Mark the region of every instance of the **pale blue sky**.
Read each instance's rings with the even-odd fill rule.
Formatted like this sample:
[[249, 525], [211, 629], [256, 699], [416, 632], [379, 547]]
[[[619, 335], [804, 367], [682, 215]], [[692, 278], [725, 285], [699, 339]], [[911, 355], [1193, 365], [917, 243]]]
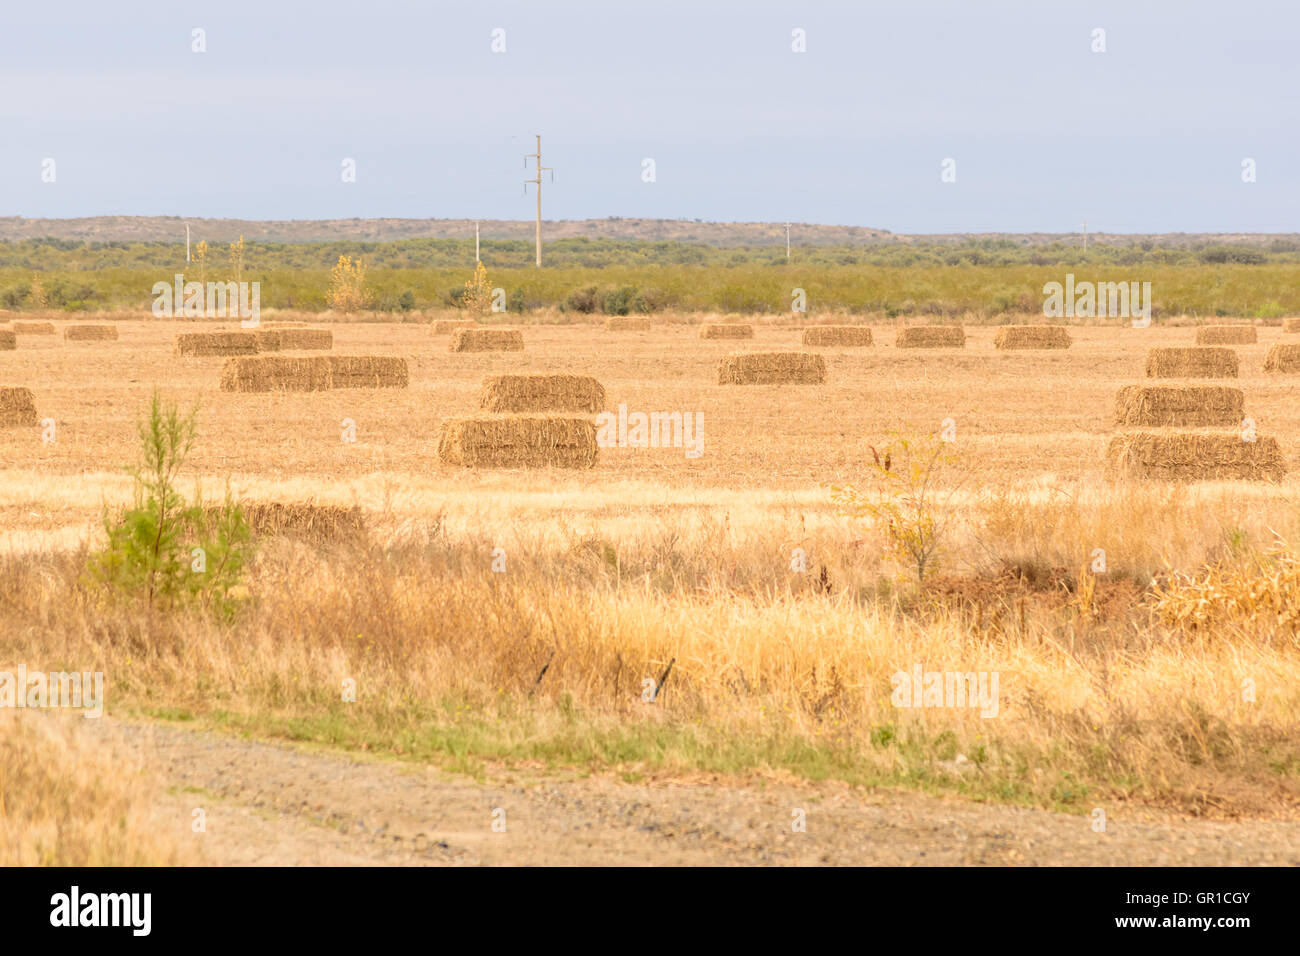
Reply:
[[[557, 182], [544, 193], [546, 219], [616, 216], [817, 222], [882, 227], [896, 232], [1071, 231], [1086, 217], [1093, 232], [1300, 232], [1300, 4], [1293, 0], [1116, 0], [921, 0], [917, 2], [512, 0], [468, 3], [315, 2], [11, 2], [0, 16], [0, 215], [59, 217], [112, 214], [250, 218], [423, 217], [531, 218], [534, 200], [523, 193], [523, 157], [538, 131]], [[357, 183], [340, 182], [342, 158], [357, 159]], [[191, 53], [192, 28], [206, 29], [207, 53]], [[41, 160], [55, 158], [57, 182], [40, 183]], [[957, 161], [957, 183], [939, 181], [944, 157]], [[1240, 181], [1244, 157], [1256, 159], [1258, 182]], [[506, 53], [491, 53], [491, 30], [506, 29]], [[807, 31], [807, 53], [791, 52], [791, 30]], [[1095, 27], [1105, 28], [1107, 53], [1090, 52]], [[645, 157], [656, 161], [657, 182], [640, 180]]]

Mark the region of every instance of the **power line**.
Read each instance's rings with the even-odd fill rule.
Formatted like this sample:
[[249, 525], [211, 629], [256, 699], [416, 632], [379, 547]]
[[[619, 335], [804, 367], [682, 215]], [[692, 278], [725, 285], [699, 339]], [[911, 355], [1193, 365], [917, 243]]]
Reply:
[[526, 154], [524, 158], [524, 165], [527, 169], [527, 158], [535, 158], [536, 175], [534, 179], [525, 181], [525, 194], [527, 184], [531, 183], [535, 184], [537, 205], [536, 220], [536, 267], [542, 266], [541, 247], [541, 225], [542, 221], [541, 204], [542, 171], [548, 171], [552, 173], [551, 179], [554, 183], [553, 168], [541, 166], [541, 155], [540, 134], [536, 134], [537, 152], [533, 154]]

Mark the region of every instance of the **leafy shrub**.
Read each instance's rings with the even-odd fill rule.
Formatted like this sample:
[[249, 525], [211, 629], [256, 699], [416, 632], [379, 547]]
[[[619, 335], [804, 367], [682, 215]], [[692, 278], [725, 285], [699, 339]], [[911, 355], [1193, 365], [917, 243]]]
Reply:
[[594, 313], [599, 305], [598, 290], [593, 286], [572, 290], [565, 298], [562, 305], [563, 310], [586, 314]]
[[606, 291], [601, 298], [601, 307], [604, 314], [621, 316], [632, 314], [643, 314], [649, 311], [648, 306], [636, 287], [632, 286], [623, 286]]

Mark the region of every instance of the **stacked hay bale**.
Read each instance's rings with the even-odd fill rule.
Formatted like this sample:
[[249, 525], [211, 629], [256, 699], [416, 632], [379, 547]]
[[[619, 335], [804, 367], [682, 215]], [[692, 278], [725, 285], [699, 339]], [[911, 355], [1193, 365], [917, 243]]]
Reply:
[[438, 456], [446, 463], [471, 467], [540, 467], [589, 468], [595, 465], [598, 455], [595, 424], [587, 418], [558, 415], [503, 415], [452, 419], [443, 423], [438, 445]]
[[331, 330], [323, 329], [293, 327], [278, 330], [280, 350], [333, 350], [333, 334]]
[[753, 326], [745, 324], [728, 323], [718, 324], [711, 323], [702, 325], [700, 335], [701, 339], [745, 339], [754, 337]]
[[0, 387], [0, 426], [33, 426], [37, 424], [37, 415], [33, 394], [28, 387]]
[[965, 346], [965, 335], [964, 328], [960, 326], [937, 326], [908, 326], [899, 330], [895, 343], [896, 348], [960, 348]]
[[651, 319], [646, 316], [612, 316], [605, 321], [605, 329], [611, 331], [649, 331], [651, 327]]
[[220, 390], [239, 392], [301, 391], [328, 390], [332, 384], [332, 372], [329, 357], [256, 356], [229, 359], [223, 368], [220, 381]]
[[56, 334], [56, 329], [53, 323], [49, 322], [28, 322], [14, 321], [12, 324], [12, 331], [17, 334], [28, 334], [51, 335]]
[[17, 346], [17, 340], [15, 332], [4, 329], [0, 329], [0, 350], [16, 350]]
[[801, 343], [805, 346], [836, 346], [859, 347], [871, 346], [873, 342], [871, 328], [863, 326], [811, 326], [803, 330]]
[[454, 331], [449, 348], [453, 352], [506, 351], [521, 351], [524, 347], [522, 334], [519, 330], [487, 328], [463, 328]]
[[[1142, 428], [1113, 435], [1105, 451], [1106, 472], [1110, 479], [1185, 481], [1237, 479], [1277, 481], [1287, 471], [1277, 440], [1257, 435], [1244, 421], [1244, 396], [1239, 388], [1190, 384], [1125, 386], [1118, 391], [1114, 418], [1116, 425]], [[1223, 348], [1153, 348], [1147, 356], [1148, 377], [1236, 377], [1238, 369], [1236, 352]]]
[[276, 352], [281, 350], [281, 330], [275, 329], [259, 329], [254, 332], [258, 352]]
[[737, 353], [728, 356], [719, 364], [718, 384], [821, 384], [825, 382], [826, 366], [823, 357], [814, 353], [791, 352], [774, 352], [770, 353]]
[[115, 325], [72, 325], [64, 328], [64, 339], [68, 341], [105, 341], [118, 339], [118, 331]]
[[331, 388], [406, 388], [409, 383], [409, 372], [406, 359], [398, 357], [370, 356], [331, 356], [326, 359], [331, 369]]
[[1257, 331], [1253, 326], [1245, 325], [1214, 325], [1199, 327], [1196, 332], [1195, 343], [1199, 346], [1253, 344], [1257, 342]]
[[1264, 367], [1264, 371], [1285, 373], [1300, 372], [1300, 345], [1279, 343], [1272, 346], [1266, 356]]
[[1061, 326], [1049, 325], [1006, 325], [1000, 327], [994, 337], [994, 348], [1006, 350], [1017, 349], [1066, 349], [1071, 346], [1072, 340], [1067, 329]]
[[483, 379], [480, 406], [486, 411], [508, 413], [525, 413], [558, 411], [598, 413], [605, 408], [606, 392], [600, 382], [591, 376], [531, 374], [490, 376]]
[[248, 355], [256, 354], [259, 348], [257, 334], [252, 332], [208, 332], [204, 333], [181, 333], [176, 336], [174, 348], [176, 356], [215, 356]]
[[432, 330], [432, 334], [449, 334], [463, 328], [473, 328], [477, 326], [477, 323], [471, 320], [439, 320], [433, 323]]
[[1289, 317], [1284, 319], [1283, 324], [1283, 331], [1286, 333], [1293, 333], [1300, 332], [1300, 317]]

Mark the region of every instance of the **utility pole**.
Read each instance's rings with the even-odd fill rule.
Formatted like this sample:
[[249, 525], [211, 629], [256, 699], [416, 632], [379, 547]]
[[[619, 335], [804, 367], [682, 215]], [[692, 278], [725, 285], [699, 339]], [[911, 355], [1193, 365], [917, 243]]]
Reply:
[[480, 251], [479, 228], [479, 222], [481, 221], [475, 220], [475, 239], [476, 263], [480, 262]]
[[790, 223], [787, 222], [785, 225], [786, 233], [787, 255], [787, 263], [790, 259]]
[[187, 264], [191, 262], [190, 243], [190, 228], [187, 222], [186, 227], [186, 260]]
[[552, 168], [541, 166], [541, 159], [540, 134], [536, 134], [537, 152], [533, 154], [526, 154], [524, 160], [524, 167], [527, 168], [527, 158], [535, 158], [535, 165], [536, 175], [534, 179], [525, 181], [525, 193], [527, 183], [533, 183], [536, 187], [537, 210], [536, 215], [536, 267], [542, 266], [541, 247], [541, 224], [542, 220], [541, 207], [541, 196], [542, 174], [544, 170], [552, 173], [552, 182], [554, 181]]

